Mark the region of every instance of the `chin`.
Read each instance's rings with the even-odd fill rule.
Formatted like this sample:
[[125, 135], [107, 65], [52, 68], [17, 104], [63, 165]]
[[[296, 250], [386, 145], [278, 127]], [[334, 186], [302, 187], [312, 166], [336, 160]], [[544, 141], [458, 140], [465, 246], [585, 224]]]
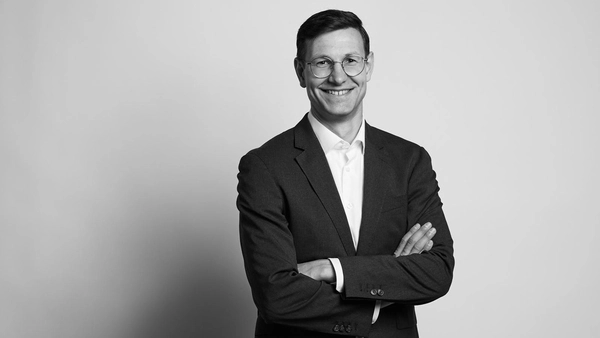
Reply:
[[341, 119], [351, 117], [355, 115], [359, 109], [353, 105], [349, 104], [330, 104], [324, 103], [326, 104], [319, 104], [317, 109], [313, 109], [313, 112], [321, 116], [326, 120], [329, 115], [329, 118], [337, 119]]
[[332, 108], [326, 110], [329, 114], [341, 117], [344, 116], [350, 116], [355, 114], [357, 109], [353, 109], [356, 107], [330, 107]]
[[337, 111], [335, 112], [328, 112], [328, 114], [330, 117], [331, 121], [346, 121], [350, 120], [354, 117], [355, 113], [353, 112], [349, 112], [345, 111], [343, 112]]

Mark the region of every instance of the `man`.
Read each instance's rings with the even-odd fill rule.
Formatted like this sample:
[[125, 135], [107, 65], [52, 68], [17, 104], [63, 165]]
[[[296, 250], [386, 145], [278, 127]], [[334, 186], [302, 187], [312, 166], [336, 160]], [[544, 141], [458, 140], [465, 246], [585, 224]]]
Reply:
[[327, 337], [340, 335], [378, 337], [418, 337], [414, 305], [430, 302], [446, 294], [450, 287], [454, 265], [453, 243], [443, 212], [436, 179], [428, 153], [419, 146], [370, 126], [364, 120], [362, 103], [374, 66], [374, 57], [370, 50], [369, 39], [360, 19], [350, 12], [328, 10], [311, 16], [299, 29], [294, 67], [301, 86], [306, 88], [311, 109], [297, 125], [244, 156], [240, 162], [237, 206], [240, 212], [240, 237], [246, 272], [258, 312], [255, 335], [262, 337]]

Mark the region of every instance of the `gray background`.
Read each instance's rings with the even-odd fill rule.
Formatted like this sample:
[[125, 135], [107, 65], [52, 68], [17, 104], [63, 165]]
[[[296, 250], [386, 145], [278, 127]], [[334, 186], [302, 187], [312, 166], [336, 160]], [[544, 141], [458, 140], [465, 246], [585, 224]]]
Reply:
[[364, 106], [369, 123], [423, 145], [432, 155], [456, 249], [455, 283], [446, 297], [417, 309], [422, 337], [599, 337], [598, 254], [600, 141], [600, 3], [596, 1], [225, 1], [206, 1], [77, 0], [34, 1], [0, 0], [0, 337], [251, 337], [255, 312], [243, 270], [237, 230], [236, 177], [238, 160], [245, 152], [295, 124], [309, 108], [305, 92], [298, 85], [292, 66], [297, 28], [310, 15], [327, 7], [356, 11], [372, 38], [376, 66]]

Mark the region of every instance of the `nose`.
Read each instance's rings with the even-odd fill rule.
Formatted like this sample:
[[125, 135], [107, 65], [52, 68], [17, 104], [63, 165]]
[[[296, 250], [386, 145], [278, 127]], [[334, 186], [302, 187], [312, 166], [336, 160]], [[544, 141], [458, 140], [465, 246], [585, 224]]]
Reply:
[[347, 75], [344, 70], [341, 62], [334, 62], [333, 66], [332, 71], [328, 79], [331, 83], [337, 84], [341, 84], [345, 82], [347, 78]]

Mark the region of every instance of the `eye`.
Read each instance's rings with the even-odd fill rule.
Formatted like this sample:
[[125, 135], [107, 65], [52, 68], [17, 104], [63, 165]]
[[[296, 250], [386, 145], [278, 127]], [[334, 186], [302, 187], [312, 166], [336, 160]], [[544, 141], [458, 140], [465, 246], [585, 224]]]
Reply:
[[344, 62], [345, 64], [350, 65], [354, 65], [358, 63], [359, 61], [358, 57], [349, 57], [344, 60]]
[[312, 62], [316, 67], [321, 68], [325, 68], [330, 66], [332, 62], [330, 61], [332, 60], [324, 59], [317, 59]]

